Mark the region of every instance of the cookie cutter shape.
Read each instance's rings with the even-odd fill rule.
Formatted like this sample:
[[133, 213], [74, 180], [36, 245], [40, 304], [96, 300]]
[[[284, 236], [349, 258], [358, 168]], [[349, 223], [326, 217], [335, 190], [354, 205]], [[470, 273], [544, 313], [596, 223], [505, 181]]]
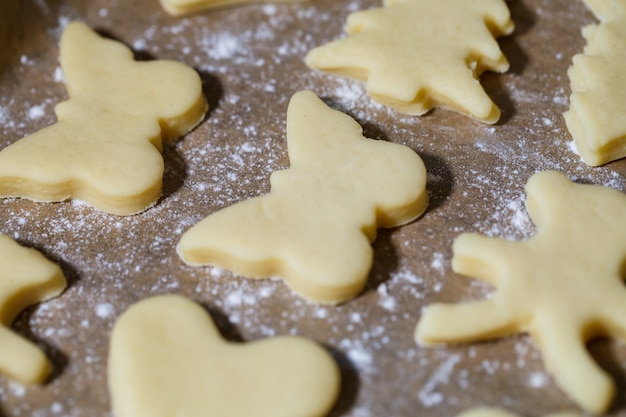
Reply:
[[265, 417], [323, 417], [333, 407], [340, 390], [340, 371], [332, 356], [320, 345], [303, 337], [282, 336], [246, 343], [231, 343], [223, 340], [207, 312], [199, 305], [178, 295], [165, 295], [146, 299], [130, 307], [117, 321], [112, 332], [109, 354], [109, 386], [114, 414], [118, 417], [184, 417], [201, 416], [240, 417], [246, 416]]
[[61, 201], [70, 198], [82, 199], [100, 210], [120, 215], [127, 215], [142, 211], [155, 204], [162, 192], [164, 162], [161, 153], [163, 139], [178, 137], [190, 130], [203, 118], [207, 108], [199, 75], [190, 67], [174, 61], [134, 61], [132, 51], [118, 42], [100, 37], [83, 23], [73, 22], [65, 28], [61, 41], [61, 63], [70, 99], [55, 106], [58, 122], [12, 144], [0, 152], [0, 197], [20, 197], [41, 202]]
[[497, 338], [526, 331], [542, 351], [544, 364], [562, 390], [589, 412], [601, 413], [609, 406], [615, 390], [612, 380], [594, 361], [584, 345], [587, 340], [602, 335], [623, 339], [626, 332], [626, 290], [623, 283], [623, 268], [626, 257], [626, 194], [608, 187], [572, 183], [562, 174], [550, 170], [532, 175], [526, 186], [528, 211], [538, 228], [536, 235], [526, 241], [518, 242], [472, 234], [461, 234], [453, 244], [452, 268], [455, 272], [489, 282], [497, 289], [492, 298], [463, 304], [436, 303], [427, 307], [416, 328], [415, 338], [419, 344], [460, 343]]
[[166, 12], [174, 16], [179, 16], [190, 13], [217, 8], [240, 5], [258, 3], [302, 2], [307, 0], [160, 0], [161, 5]]
[[624, 11], [613, 19], [598, 25], [590, 25], [584, 28], [583, 35], [588, 41], [583, 54], [576, 54], [568, 71], [572, 92], [570, 99], [570, 108], [564, 115], [567, 127], [573, 137], [577, 150], [584, 162], [591, 166], [598, 166], [622, 158], [626, 156], [626, 118], [623, 113], [626, 106], [626, 44], [626, 5], [623, 6]]
[[476, 78], [486, 70], [504, 72], [508, 70], [509, 64], [494, 38], [512, 33], [514, 27], [508, 7], [503, 0], [480, 0], [474, 1], [452, 0], [385, 0], [383, 8], [355, 12], [349, 15], [345, 30], [348, 36], [313, 49], [306, 55], [306, 62], [309, 67], [342, 75], [366, 82], [367, 91], [377, 101], [408, 114], [421, 115], [435, 107], [445, 107], [487, 123], [494, 123], [500, 118], [500, 111], [486, 93]]
[[316, 302], [335, 303], [349, 299], [361, 291], [371, 268], [373, 255], [371, 244], [379, 227], [394, 227], [410, 222], [422, 214], [427, 207], [426, 172], [423, 162], [414, 151], [403, 145], [365, 138], [360, 125], [349, 116], [328, 107], [311, 91], [302, 91], [292, 96], [287, 113], [287, 136], [291, 168], [273, 173], [270, 179], [271, 190], [269, 194], [243, 201], [212, 214], [184, 233], [176, 249], [182, 259], [190, 265], [217, 265], [247, 277], [260, 278], [275, 276], [283, 278], [291, 288], [301, 295]]
[[34, 249], [23, 247], [6, 235], [0, 235], [0, 343], [2, 347], [0, 351], [0, 373], [15, 381], [26, 384], [36, 384], [43, 383], [51, 371], [51, 365], [43, 352], [34, 344], [11, 330], [10, 326], [20, 312], [27, 307], [59, 295], [66, 288], [66, 280], [59, 266], [46, 259], [42, 254]]

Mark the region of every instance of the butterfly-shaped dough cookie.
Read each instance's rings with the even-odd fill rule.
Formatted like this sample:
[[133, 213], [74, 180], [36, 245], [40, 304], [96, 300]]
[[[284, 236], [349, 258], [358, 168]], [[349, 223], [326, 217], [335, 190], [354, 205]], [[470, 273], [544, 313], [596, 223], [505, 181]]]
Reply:
[[356, 295], [363, 287], [372, 264], [373, 251], [369, 243], [375, 239], [377, 227], [394, 227], [412, 221], [425, 210], [427, 203], [425, 167], [417, 154], [407, 146], [364, 138], [360, 125], [347, 115], [329, 108], [311, 92], [303, 91], [292, 96], [287, 115], [287, 138], [291, 167], [286, 170], [274, 172], [270, 178], [271, 190], [269, 194], [247, 200], [212, 214], [184, 234], [178, 246], [178, 253], [190, 265], [214, 264], [248, 277], [257, 278], [275, 276], [283, 278], [297, 292], [314, 301], [332, 303], [345, 300]]
[[416, 340], [423, 344], [464, 342], [497, 338], [519, 332], [528, 332], [541, 350], [545, 366], [560, 387], [575, 401], [591, 413], [602, 413], [609, 406], [615, 390], [612, 380], [594, 361], [586, 349], [585, 342], [597, 336], [608, 336], [626, 341], [626, 289], [623, 282], [626, 257], [626, 194], [612, 188], [570, 182], [565, 175], [551, 170], [533, 175], [527, 183], [527, 208], [538, 228], [536, 235], [525, 241], [519, 242], [470, 234], [459, 235], [453, 246], [452, 268], [456, 272], [492, 283], [497, 289], [491, 298], [458, 305], [439, 303], [427, 307], [416, 329]]
[[19, 313], [27, 307], [58, 295], [62, 292], [66, 285], [66, 281], [60, 267], [46, 259], [41, 253], [33, 249], [23, 247], [5, 235], [0, 235], [0, 374], [22, 383], [31, 384], [44, 382], [50, 371], [51, 367], [45, 355], [36, 345], [14, 332], [10, 328], [11, 324]]
[[165, 11], [172, 15], [177, 16], [189, 13], [216, 8], [239, 5], [258, 3], [298, 2], [305, 1], [307, 0], [160, 0], [162, 6]]
[[311, 50], [306, 57], [306, 64], [315, 69], [332, 72], [366, 82], [367, 90], [375, 100], [405, 113], [420, 115], [435, 107], [445, 107], [470, 116], [487, 123], [494, 123], [500, 118], [500, 111], [483, 89], [476, 78], [485, 70], [504, 72], [510, 68], [494, 37], [511, 33], [514, 27], [506, 3], [502, 0], [385, 0], [383, 8], [354, 12], [347, 18], [346, 31], [348, 36]]
[[246, 343], [230, 343], [223, 340], [207, 312], [194, 302], [177, 295], [166, 295], [146, 299], [130, 307], [119, 319], [113, 328], [109, 353], [109, 385], [114, 413], [118, 417], [196, 417], [201, 416], [232, 417], [325, 417], [335, 402], [340, 390], [340, 371], [332, 356], [320, 345], [302, 337], [282, 336]]
[[125, 215], [139, 212], [154, 204], [161, 195], [164, 162], [161, 154], [163, 138], [173, 138], [184, 134], [199, 122], [208, 108], [202, 92], [201, 80], [194, 70], [184, 64], [171, 61], [134, 61], [132, 52], [122, 44], [99, 36], [83, 23], [75, 22], [65, 28], [61, 41], [61, 63], [70, 99], [55, 106], [58, 122], [12, 144], [0, 152], [0, 197], [20, 197], [43, 202], [61, 201], [70, 198], [84, 200], [97, 208], [114, 214]]

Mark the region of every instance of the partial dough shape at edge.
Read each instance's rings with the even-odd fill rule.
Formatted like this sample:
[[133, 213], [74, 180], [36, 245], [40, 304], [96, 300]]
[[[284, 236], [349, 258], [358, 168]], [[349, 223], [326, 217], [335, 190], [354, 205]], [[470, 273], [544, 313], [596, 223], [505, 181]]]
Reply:
[[575, 143], [578, 154], [585, 163], [591, 166], [599, 166], [626, 157], [626, 123], [621, 110], [626, 104], [626, 76], [622, 70], [626, 62], [626, 12], [604, 23], [586, 26], [583, 30], [583, 35], [587, 42], [584, 52], [574, 56], [568, 72], [572, 92], [570, 96], [570, 107], [563, 115], [567, 128]]
[[304, 2], [309, 0], [160, 0], [162, 8], [169, 14], [173, 16], [181, 16], [196, 12], [207, 11], [220, 8], [250, 4], [273, 3], [287, 3]]
[[8, 236], [0, 234], [0, 258], [6, 258], [10, 262], [0, 262], [2, 281], [0, 285], [0, 318], [1, 322], [0, 333], [2, 340], [2, 351], [0, 351], [0, 369], [8, 377], [24, 384], [42, 384], [49, 375], [52, 369], [50, 362], [43, 351], [33, 342], [12, 331], [10, 326], [21, 311], [28, 307], [45, 301], [61, 294], [67, 285], [65, 277], [60, 267], [46, 258], [43, 254], [35, 249], [22, 246]]

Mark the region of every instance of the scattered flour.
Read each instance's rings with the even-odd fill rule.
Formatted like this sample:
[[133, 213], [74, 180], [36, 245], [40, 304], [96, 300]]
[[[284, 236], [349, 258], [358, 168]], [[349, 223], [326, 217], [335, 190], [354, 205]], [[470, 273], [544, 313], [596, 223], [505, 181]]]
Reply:
[[41, 118], [45, 116], [45, 111], [46, 107], [45, 103], [40, 105], [36, 105], [31, 107], [28, 111], [28, 117], [32, 120], [36, 120]]
[[358, 340], [344, 339], [339, 343], [339, 347], [343, 350], [354, 366], [360, 371], [366, 373], [371, 373], [375, 370], [372, 368], [373, 358], [372, 354], [365, 345], [365, 344]]
[[108, 318], [114, 314], [115, 310], [113, 306], [109, 303], [100, 303], [95, 306], [95, 312], [98, 317], [102, 319], [104, 319]]
[[533, 388], [539, 389], [547, 387], [551, 382], [551, 378], [546, 373], [542, 372], [534, 372], [530, 374], [528, 382], [529, 385]]
[[429, 379], [425, 383], [418, 393], [418, 397], [421, 402], [427, 409], [441, 404], [445, 399], [444, 394], [437, 390], [438, 387], [443, 386], [449, 383], [455, 366], [461, 361], [461, 357], [458, 355], [451, 355], [444, 362], [439, 365]]

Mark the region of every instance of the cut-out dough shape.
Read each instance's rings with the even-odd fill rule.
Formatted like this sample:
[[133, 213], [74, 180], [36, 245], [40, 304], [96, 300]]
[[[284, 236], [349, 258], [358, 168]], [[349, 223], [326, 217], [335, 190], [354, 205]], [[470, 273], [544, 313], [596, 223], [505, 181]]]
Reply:
[[[577, 150], [584, 162], [592, 166], [598, 166], [626, 156], [626, 118], [623, 113], [626, 106], [626, 35], [626, 13], [622, 12], [612, 19], [599, 25], [591, 25], [584, 28], [583, 35], [587, 41], [584, 53], [574, 56], [572, 65], [568, 72], [572, 90], [570, 98], [570, 109], [564, 115], [567, 126], [575, 142]], [[626, 5], [622, 4], [622, 9], [626, 11]]]
[[310, 91], [302, 91], [292, 96], [287, 113], [287, 132], [290, 168], [272, 173], [270, 194], [250, 199], [212, 214], [183, 234], [178, 246], [178, 254], [188, 263], [194, 265], [210, 264], [220, 266], [247, 277], [258, 278], [277, 276], [283, 278], [291, 288], [303, 296], [318, 302], [335, 303], [353, 297], [363, 288], [372, 264], [373, 252], [370, 242], [375, 239], [377, 227], [394, 227], [410, 222], [423, 213], [427, 205], [426, 172], [422, 161], [414, 151], [403, 145], [364, 138], [360, 124], [347, 115], [329, 108]]
[[[468, 410], [458, 415], [457, 417], [520, 417], [519, 415], [499, 408], [491, 407], [480, 407]], [[571, 412], [557, 412], [555, 413], [550, 413], [544, 417], [582, 417], [580, 414]]]
[[21, 246], [6, 235], [0, 235], [0, 374], [4, 375], [13, 380], [26, 384], [34, 384], [43, 383], [51, 371], [51, 365], [43, 352], [34, 344], [11, 330], [10, 326], [20, 312], [27, 307], [59, 295], [66, 286], [66, 280], [59, 266], [46, 259], [41, 253], [35, 250]]
[[375, 100], [405, 113], [420, 115], [435, 107], [445, 107], [488, 123], [494, 123], [500, 118], [500, 111], [483, 89], [476, 77], [486, 70], [505, 72], [510, 67], [494, 37], [512, 33], [514, 27], [507, 4], [502, 0], [478, 0], [474, 1], [456, 0], [386, 0], [383, 8], [355, 12], [348, 16], [346, 27], [347, 37], [316, 48], [309, 52], [306, 58], [307, 65], [313, 68], [336, 73], [367, 82], [367, 90]]
[[415, 339], [421, 344], [457, 343], [496, 338], [519, 332], [527, 332], [542, 350], [544, 364], [561, 389], [587, 410], [596, 413], [606, 410], [613, 396], [614, 386], [609, 376], [597, 365], [586, 350], [585, 341], [603, 334], [626, 341], [626, 290], [623, 283], [623, 268], [626, 257], [626, 195], [609, 187], [574, 184], [559, 172], [547, 171], [533, 175], [526, 185], [528, 211], [539, 228], [535, 236], [523, 242], [518, 242], [469, 234], [460, 235], [453, 244], [452, 268], [456, 272], [486, 281], [494, 285], [496, 291], [492, 298], [458, 305], [434, 304], [426, 309], [416, 329]]
[[58, 122], [16, 142], [0, 152], [0, 197], [20, 197], [43, 202], [61, 201], [70, 198], [82, 199], [100, 210], [121, 215], [127, 215], [142, 211], [155, 203], [161, 194], [164, 164], [161, 152], [163, 139], [177, 137], [187, 132], [202, 119], [207, 108], [198, 74], [185, 64], [169, 61], [134, 62], [132, 52], [121, 43], [100, 37], [83, 23], [75, 22], [65, 28], [61, 41], [61, 62], [70, 99], [55, 106]]
[[144, 300], [132, 306], [119, 318], [112, 331], [109, 356], [109, 384], [114, 414], [118, 417], [187, 417], [208, 416], [231, 417], [319, 417], [327, 414], [336, 401], [340, 388], [340, 373], [337, 365], [329, 353], [318, 344], [302, 337], [286, 336], [265, 339], [249, 343], [230, 343], [223, 340], [210, 317], [201, 306], [180, 296], [166, 295]]
[[160, 0], [162, 6], [165, 11], [171, 15], [178, 16], [198, 11], [224, 7], [248, 4], [259, 3], [301, 2], [307, 0]]
[[599, 20], [604, 21], [608, 21], [614, 18], [619, 16], [623, 16], [626, 12], [626, 0], [582, 0], [587, 6], [595, 15]]

